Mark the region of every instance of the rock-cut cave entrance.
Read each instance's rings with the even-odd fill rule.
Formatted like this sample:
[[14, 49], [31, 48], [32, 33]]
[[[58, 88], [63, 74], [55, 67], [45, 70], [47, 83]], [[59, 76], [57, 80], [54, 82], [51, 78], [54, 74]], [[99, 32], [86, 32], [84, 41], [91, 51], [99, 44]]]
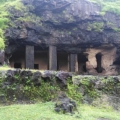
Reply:
[[86, 67], [86, 63], [88, 60], [87, 55], [86, 55], [82, 53], [78, 54], [78, 70], [80, 73], [84, 73], [87, 72]]
[[14, 68], [20, 68], [21, 70], [22, 66], [21, 63], [14, 63]]
[[102, 65], [102, 54], [101, 53], [97, 53], [96, 55], [96, 59], [97, 65], [96, 70], [98, 73], [102, 73], [103, 70]]
[[68, 71], [68, 54], [67, 53], [62, 51], [63, 52], [59, 52], [58, 50], [57, 57], [57, 70], [62, 71], [60, 70], [64, 71]]
[[15, 50], [11, 56], [10, 60], [9, 58], [10, 65], [11, 67], [16, 68], [25, 68], [25, 47], [20, 47], [22, 48], [18, 48], [16, 51]]

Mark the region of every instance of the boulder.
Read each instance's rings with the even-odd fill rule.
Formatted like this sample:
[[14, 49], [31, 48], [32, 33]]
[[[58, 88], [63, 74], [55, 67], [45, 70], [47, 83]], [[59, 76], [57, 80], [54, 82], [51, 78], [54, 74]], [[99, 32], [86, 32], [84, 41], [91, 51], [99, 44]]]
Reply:
[[49, 80], [50, 82], [55, 75], [55, 73], [56, 72], [47, 70], [43, 72], [45, 73], [42, 74], [42, 78], [46, 81]]
[[21, 70], [20, 75], [20, 79], [22, 84], [30, 84], [30, 80], [33, 74], [31, 71], [27, 70]]
[[71, 79], [72, 78], [72, 74], [67, 72], [61, 71], [56, 74], [57, 82], [60, 84], [61, 88], [68, 86], [67, 85], [67, 79], [70, 78]]
[[34, 85], [40, 85], [41, 78], [42, 74], [38, 71], [36, 72], [34, 72], [32, 78], [31, 79], [31, 83], [32, 81]]
[[68, 98], [65, 94], [61, 94], [58, 98], [58, 99], [55, 105], [55, 109], [54, 110], [59, 113], [60, 112], [66, 113], [70, 113], [73, 114], [74, 110], [77, 110], [77, 107], [75, 102]]

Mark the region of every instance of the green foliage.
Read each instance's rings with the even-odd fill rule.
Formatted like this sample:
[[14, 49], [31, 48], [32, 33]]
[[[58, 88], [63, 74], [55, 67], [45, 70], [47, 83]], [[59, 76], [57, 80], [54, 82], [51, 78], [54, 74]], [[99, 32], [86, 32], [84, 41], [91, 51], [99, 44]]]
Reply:
[[26, 12], [27, 11], [27, 7], [24, 6], [20, 0], [0, 0], [0, 10], [1, 8], [0, 15], [0, 49], [4, 49], [5, 47], [5, 45], [4, 40], [5, 42], [4, 34], [4, 30], [8, 27], [8, 23], [11, 24], [13, 23], [11, 21], [10, 23], [9, 17], [11, 16], [8, 10], [13, 9], [15, 9], [17, 11], [22, 11], [20, 12], [25, 11]]
[[74, 84], [73, 83], [70, 77], [69, 79], [68, 77], [67, 82], [67, 87], [65, 91], [66, 95], [72, 99], [79, 103], [81, 102], [83, 97], [82, 96], [82, 95], [79, 90], [79, 86]]
[[82, 100], [82, 94], [78, 91], [79, 87], [79, 86], [72, 84], [68, 82], [67, 87], [66, 93], [68, 97], [69, 97], [80, 103]]
[[88, 23], [88, 28], [86, 29], [90, 31], [93, 30], [97, 32], [101, 32], [104, 28], [104, 23], [102, 22], [95, 22], [91, 23]]
[[102, 11], [101, 11], [103, 15], [104, 15], [106, 11], [112, 12], [118, 15], [120, 15], [120, 0], [88, 0], [94, 2], [102, 6]]
[[3, 75], [2, 77], [2, 72], [0, 72], [0, 95], [4, 93], [4, 91], [1, 86], [2, 86], [2, 83], [4, 80], [5, 79]]
[[0, 50], [5, 48], [5, 46], [3, 38], [0, 37]]
[[27, 9], [20, 0], [14, 0], [13, 2], [9, 2], [5, 5], [9, 8], [13, 7], [15, 10], [22, 11], [26, 11]]
[[0, 27], [1, 29], [5, 29], [7, 26], [8, 20], [9, 22], [8, 18], [0, 17]]
[[18, 21], [30, 22], [37, 23], [35, 22], [39, 23], [41, 19], [39, 19], [41, 18], [37, 16], [31, 13], [32, 14], [27, 14], [23, 17], [19, 17], [17, 20], [17, 21], [20, 20]]
[[120, 28], [113, 27], [112, 29], [117, 32], [120, 32]]
[[0, 15], [0, 49], [4, 49], [5, 47], [5, 45], [4, 40], [5, 42], [4, 34], [4, 30], [8, 27], [9, 17], [9, 12], [7, 10], [8, 7], [6, 6], [8, 6], [14, 2], [14, 0], [0, 0], [0, 10], [1, 8]]
[[80, 80], [80, 86], [82, 86], [83, 87], [85, 91], [84, 90], [84, 94], [90, 96], [92, 98], [96, 98], [100, 95], [99, 94], [96, 90], [94, 86], [94, 81], [93, 83], [94, 79], [92, 80], [88, 78], [84, 78]]
[[120, 83], [118, 83], [113, 79], [114, 78], [109, 76], [107, 79], [103, 78], [102, 80], [101, 78], [101, 83], [103, 86], [102, 91], [107, 94], [119, 94], [120, 88]]
[[[58, 93], [60, 92], [60, 88], [59, 87], [56, 83], [53, 77], [53, 81], [49, 82], [50, 81], [46, 82], [44, 80], [40, 79], [40, 86], [35, 86], [33, 82], [31, 82], [31, 78], [27, 77], [24, 80], [25, 80], [23, 83], [23, 80], [19, 75], [15, 75], [14, 78], [15, 79], [14, 83], [11, 83], [13, 84], [6, 86], [8, 87], [2, 88], [0, 89], [1, 93], [5, 95], [7, 100], [12, 100], [14, 101], [22, 97], [22, 99], [34, 100], [32, 101], [39, 99], [43, 101], [49, 101], [57, 97]], [[4, 77], [0, 79], [0, 80], [1, 85], [4, 81], [5, 83], [5, 77]]]
[[37, 86], [31, 85], [33, 86], [26, 85], [28, 86], [24, 86], [24, 95], [28, 98], [32, 100], [37, 99], [39, 99], [43, 101], [49, 101], [57, 97], [57, 93], [61, 90], [60, 89], [57, 85], [55, 86], [52, 85], [48, 82], [44, 82], [42, 79], [41, 84], [42, 85], [35, 87]]
[[15, 0], [0, 0], [0, 5], [2, 5], [8, 2], [11, 2]]

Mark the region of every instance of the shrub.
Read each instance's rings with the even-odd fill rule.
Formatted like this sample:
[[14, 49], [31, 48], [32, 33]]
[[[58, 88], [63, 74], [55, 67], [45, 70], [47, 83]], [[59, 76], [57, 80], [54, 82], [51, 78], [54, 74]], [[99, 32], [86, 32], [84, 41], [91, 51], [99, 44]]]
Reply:
[[0, 50], [5, 48], [5, 46], [3, 38], [0, 37]]

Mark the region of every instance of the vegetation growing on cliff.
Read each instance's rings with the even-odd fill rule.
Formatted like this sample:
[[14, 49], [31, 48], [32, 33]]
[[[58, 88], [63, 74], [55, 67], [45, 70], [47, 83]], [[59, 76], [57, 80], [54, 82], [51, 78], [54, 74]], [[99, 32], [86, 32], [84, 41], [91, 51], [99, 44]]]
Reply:
[[15, 6], [13, 5], [17, 6], [19, 4], [16, 4], [20, 1], [16, 0], [17, 1], [11, 0], [1, 0], [0, 3], [0, 10], [1, 8], [0, 15], [0, 49], [4, 49], [5, 47], [5, 45], [4, 41], [5, 43], [4, 31], [8, 26], [9, 21], [9, 17], [10, 15], [7, 9], [8, 9], [9, 6]]
[[101, 15], [102, 13], [104, 16], [105, 12], [110, 11], [108, 12], [112, 12], [118, 15], [120, 15], [120, 0], [88, 0], [94, 2], [100, 5], [101, 5], [102, 9]]
[[86, 29], [90, 31], [93, 30], [97, 32], [101, 32], [104, 28], [104, 23], [102, 22], [97, 23], [99, 22], [94, 22], [92, 23], [88, 23], [88, 28]]
[[[33, 11], [34, 8], [33, 5], [28, 5], [24, 6], [20, 0], [1, 0], [0, 3], [0, 10], [1, 8], [0, 15], [0, 49], [4, 49], [5, 45], [4, 43], [5, 41], [4, 32], [5, 30], [8, 26], [13, 27], [19, 27], [21, 30], [22, 26], [21, 25], [19, 26], [16, 25], [18, 21], [27, 22], [31, 22], [36, 24], [37, 25], [42, 26], [42, 25], [41, 21], [42, 17], [38, 16], [31, 12], [29, 11]], [[118, 0], [88, 0], [94, 2], [102, 6], [102, 9], [101, 14], [103, 14], [104, 15], [106, 11], [109, 11], [118, 14], [116, 15], [120, 15], [120, 1]], [[88, 30], [91, 31], [92, 29], [97, 32], [101, 32], [104, 28], [104, 27], [103, 23], [100, 23], [96, 22], [88, 26]], [[74, 22], [75, 20], [72, 16], [68, 15], [66, 15], [66, 10], [63, 11], [63, 12], [65, 15], [68, 23], [69, 22]], [[110, 28], [118, 32], [120, 31], [119, 28], [112, 28], [114, 27]], [[58, 22], [59, 24], [59, 19], [57, 22], [56, 18], [54, 22], [56, 23]], [[17, 14], [18, 16], [16, 17], [15, 18], [13, 14]], [[10, 21], [10, 17], [11, 19], [13, 16], [13, 21]], [[68, 32], [69, 37], [71, 34], [71, 32]], [[11, 10], [14, 13], [10, 14]], [[19, 13], [22, 14], [20, 17]]]
[[[1, 42], [0, 47], [0, 49], [4, 49], [5, 47], [5, 42], [4, 44], [5, 40], [4, 33], [5, 29], [9, 26], [16, 27], [15, 22], [21, 21], [26, 22], [30, 21], [28, 22], [39, 23], [36, 25], [41, 25], [40, 18], [41, 17], [39, 17], [34, 14], [29, 12], [29, 10], [35, 9], [32, 7], [34, 6], [24, 6], [22, 2], [20, 1], [22, 0], [4, 0], [0, 1], [0, 10], [1, 8], [0, 15], [0, 44]], [[18, 18], [17, 16], [15, 21], [10, 21], [10, 20], [14, 15], [15, 14], [19, 16]], [[18, 15], [21, 14], [22, 14], [22, 17]], [[19, 26], [20, 28], [23, 26]]]

